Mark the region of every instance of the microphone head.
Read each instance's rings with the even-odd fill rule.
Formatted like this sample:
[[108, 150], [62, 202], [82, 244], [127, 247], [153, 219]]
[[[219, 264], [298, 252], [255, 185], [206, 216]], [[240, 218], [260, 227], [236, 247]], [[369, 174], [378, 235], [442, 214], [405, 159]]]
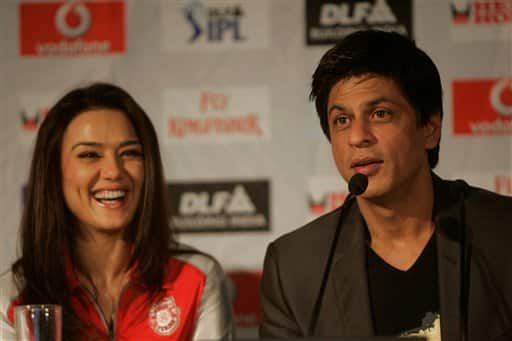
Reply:
[[350, 179], [348, 184], [349, 192], [353, 195], [359, 195], [365, 192], [366, 189], [368, 185], [368, 178], [366, 175], [359, 173], [355, 173]]

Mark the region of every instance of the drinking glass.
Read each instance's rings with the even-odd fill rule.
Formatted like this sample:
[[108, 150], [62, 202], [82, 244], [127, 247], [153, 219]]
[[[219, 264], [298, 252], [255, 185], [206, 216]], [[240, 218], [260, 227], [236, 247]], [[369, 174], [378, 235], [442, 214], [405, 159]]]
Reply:
[[32, 305], [21, 305], [15, 308], [15, 327], [17, 339], [19, 341], [61, 341], [62, 329], [62, 311], [61, 306], [48, 304], [34, 304]]

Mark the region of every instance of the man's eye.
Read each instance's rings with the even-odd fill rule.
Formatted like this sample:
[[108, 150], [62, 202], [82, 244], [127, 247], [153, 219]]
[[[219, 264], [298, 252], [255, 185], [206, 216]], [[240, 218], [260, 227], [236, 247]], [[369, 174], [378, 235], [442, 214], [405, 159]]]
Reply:
[[348, 117], [346, 116], [341, 115], [336, 117], [335, 117], [333, 121], [333, 125], [336, 126], [342, 126], [347, 125], [350, 121]]
[[86, 151], [78, 154], [78, 157], [84, 159], [93, 159], [98, 158], [101, 156], [96, 152], [90, 151]]
[[391, 113], [389, 111], [385, 110], [377, 110], [372, 113], [373, 118], [380, 120], [387, 119], [391, 116]]

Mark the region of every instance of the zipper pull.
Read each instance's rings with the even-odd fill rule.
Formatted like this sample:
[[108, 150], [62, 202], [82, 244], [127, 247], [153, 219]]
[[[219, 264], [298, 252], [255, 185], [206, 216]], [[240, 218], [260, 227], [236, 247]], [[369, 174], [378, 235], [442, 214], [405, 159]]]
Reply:
[[108, 323], [108, 336], [109, 340], [114, 341], [115, 341], [115, 338], [114, 323], [113, 319], [109, 319], [111, 320]]

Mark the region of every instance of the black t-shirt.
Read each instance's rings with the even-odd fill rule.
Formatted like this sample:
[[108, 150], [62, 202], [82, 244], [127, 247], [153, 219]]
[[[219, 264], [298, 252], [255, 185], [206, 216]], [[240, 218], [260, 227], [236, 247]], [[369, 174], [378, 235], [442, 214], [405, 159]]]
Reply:
[[375, 333], [379, 335], [398, 335], [413, 331], [415, 332], [433, 327], [434, 320], [439, 317], [439, 295], [435, 235], [433, 235], [421, 254], [411, 268], [406, 271], [402, 271], [391, 266], [382, 259], [368, 246], [367, 251], [367, 264], [370, 301]]

